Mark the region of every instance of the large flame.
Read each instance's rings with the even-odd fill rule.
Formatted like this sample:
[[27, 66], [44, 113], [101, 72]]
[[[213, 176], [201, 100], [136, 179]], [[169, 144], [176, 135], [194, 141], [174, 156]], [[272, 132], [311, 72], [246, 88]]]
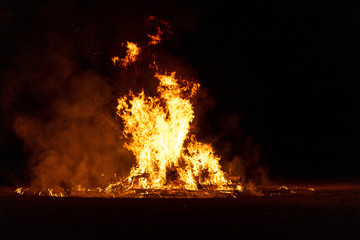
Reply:
[[[94, 189], [79, 185], [68, 189], [49, 188], [44, 192], [38, 192], [38, 196], [44, 195], [58, 197], [63, 197], [68, 194], [87, 193], [114, 193], [121, 196], [131, 189], [185, 190], [196, 190], [200, 189], [213, 190], [219, 190], [242, 191], [242, 186], [232, 184], [221, 169], [220, 157], [216, 155], [211, 144], [204, 143], [197, 141], [195, 135], [191, 133], [191, 124], [195, 116], [191, 99], [198, 91], [200, 84], [182, 79], [177, 79], [175, 72], [162, 74], [158, 72], [154, 76], [159, 82], [157, 89], [159, 96], [145, 96], [144, 90], [136, 95], [131, 90], [129, 94], [118, 99], [117, 114], [121, 117], [123, 124], [123, 135], [129, 140], [125, 146], [136, 158], [136, 164], [132, 167], [128, 176], [124, 179], [115, 177], [116, 180], [103, 187], [98, 187]], [[112, 59], [114, 65], [118, 64], [124, 68], [137, 61], [139, 55], [142, 49], [135, 43], [127, 42], [126, 56], [120, 59], [116, 55]], [[159, 27], [156, 36], [148, 35], [151, 39], [148, 45], [157, 44], [161, 41], [162, 32]], [[15, 192], [21, 195], [31, 192], [29, 188], [18, 188]]]
[[190, 135], [190, 124], [194, 118], [194, 110], [192, 105], [190, 99], [197, 91], [200, 85], [195, 83], [184, 80], [180, 81], [175, 78], [175, 72], [168, 74], [161, 74], [157, 73], [155, 76], [159, 81], [159, 85], [157, 89], [160, 97], [146, 97], [144, 91], [135, 96], [131, 91], [129, 95], [118, 99], [117, 114], [123, 119], [124, 127], [124, 134], [131, 139], [125, 147], [135, 155], [137, 161], [135, 166], [131, 169], [129, 180], [135, 181], [139, 188], [146, 188], [175, 189], [182, 188], [190, 190], [195, 190], [201, 188], [224, 189], [230, 183], [225, 177], [223, 172], [219, 163], [220, 158], [216, 156], [211, 145], [202, 143], [196, 140], [194, 135]]

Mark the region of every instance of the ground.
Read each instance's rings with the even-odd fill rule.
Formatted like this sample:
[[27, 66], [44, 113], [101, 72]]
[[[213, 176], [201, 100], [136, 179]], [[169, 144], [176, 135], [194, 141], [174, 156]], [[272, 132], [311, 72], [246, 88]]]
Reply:
[[348, 184], [311, 185], [311, 187], [303, 185], [287, 185], [288, 189], [275, 186], [262, 188], [263, 196], [258, 196], [247, 193], [240, 194], [238, 197], [201, 199], [153, 198], [134, 199], [126, 198], [67, 198], [19, 196], [13, 193], [13, 188], [2, 188], [0, 196], [0, 239], [174, 239], [203, 239], [207, 238], [236, 239], [360, 239], [360, 185]]

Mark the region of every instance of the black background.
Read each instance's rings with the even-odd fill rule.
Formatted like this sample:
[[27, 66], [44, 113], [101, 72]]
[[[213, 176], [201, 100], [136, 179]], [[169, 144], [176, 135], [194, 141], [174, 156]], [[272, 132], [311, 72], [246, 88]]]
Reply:
[[[173, 2], [161, 1], [94, 1], [78, 2], [72, 1], [38, 2], [5, 1], [0, 3], [1, 75], [1, 90], [9, 83], [8, 72], [20, 70], [19, 59], [36, 54], [46, 56], [49, 35], [61, 36], [59, 40], [51, 40], [54, 48], [61, 48], [64, 41], [70, 50], [72, 58], [82, 70], [90, 69], [112, 80], [113, 69], [108, 60], [120, 46], [121, 42], [138, 39], [143, 33], [143, 23], [147, 16], [154, 15], [169, 22], [176, 37], [168, 46], [170, 54], [187, 62], [194, 70], [201, 85], [208, 90], [215, 100], [215, 104], [207, 115], [209, 123], [214, 129], [212, 135], [222, 130], [218, 123], [225, 116], [240, 116], [243, 135], [252, 137], [261, 148], [262, 162], [268, 169], [271, 179], [279, 178], [301, 180], [326, 180], [341, 181], [359, 179], [359, 145], [360, 124], [358, 84], [360, 21], [358, 15], [359, 7], [335, 1], [319, 4], [309, 1], [276, 2], [270, 1], [248, 3], [229, 1], [212, 2], [180, 1]], [[6, 108], [2, 97], [0, 157], [0, 183], [11, 184], [17, 179], [23, 179], [27, 172], [26, 155], [23, 150], [23, 142], [15, 136], [12, 125], [14, 117], [26, 107], [16, 102], [13, 112]], [[18, 101], [31, 101], [32, 96], [24, 96]], [[26, 109], [34, 114], [39, 108], [35, 106]]]

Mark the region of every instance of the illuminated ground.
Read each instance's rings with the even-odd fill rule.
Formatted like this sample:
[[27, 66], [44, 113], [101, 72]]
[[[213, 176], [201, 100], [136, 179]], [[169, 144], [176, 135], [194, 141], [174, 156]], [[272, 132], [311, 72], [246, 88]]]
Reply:
[[13, 188], [2, 188], [0, 196], [0, 239], [153, 239], [199, 239], [219, 237], [233, 239], [360, 239], [360, 185], [339, 184], [335, 185], [287, 185], [288, 189], [275, 186], [263, 188], [264, 196], [255, 196], [244, 193], [235, 198], [189, 199], [156, 199], [152, 198], [136, 199], [71, 198], [31, 197], [13, 195]]

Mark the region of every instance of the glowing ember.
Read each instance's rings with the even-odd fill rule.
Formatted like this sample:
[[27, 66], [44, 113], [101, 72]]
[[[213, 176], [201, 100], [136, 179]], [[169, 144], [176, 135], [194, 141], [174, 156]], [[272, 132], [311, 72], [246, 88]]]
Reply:
[[29, 190], [28, 188], [20, 187], [21, 188], [17, 188], [15, 191], [15, 193], [20, 194], [18, 195], [23, 195], [25, 192]]

